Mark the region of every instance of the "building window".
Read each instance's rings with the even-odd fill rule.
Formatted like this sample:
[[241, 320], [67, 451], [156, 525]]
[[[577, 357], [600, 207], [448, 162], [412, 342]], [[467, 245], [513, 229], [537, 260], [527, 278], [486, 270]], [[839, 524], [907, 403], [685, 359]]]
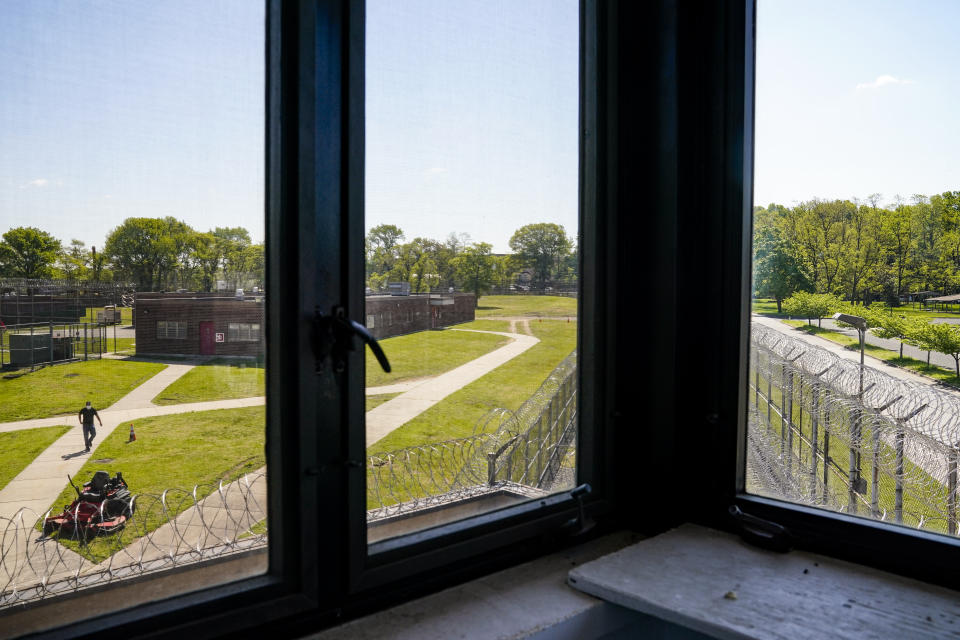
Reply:
[[371, 329], [375, 328], [375, 315], [371, 314], [367, 314], [366, 319], [366, 328]]
[[228, 323], [228, 340], [231, 342], [252, 342], [259, 341], [260, 337], [260, 323]]
[[157, 321], [157, 339], [186, 339], [186, 322], [176, 321]]

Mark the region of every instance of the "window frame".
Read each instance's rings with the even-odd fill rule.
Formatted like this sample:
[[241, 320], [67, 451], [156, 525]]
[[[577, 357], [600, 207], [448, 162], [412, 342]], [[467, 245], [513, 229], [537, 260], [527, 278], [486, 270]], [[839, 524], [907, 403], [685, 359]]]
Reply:
[[[711, 201], [692, 198], [682, 213], [681, 231], [699, 228], [698, 242], [686, 244], [691, 257], [689, 269], [679, 268], [679, 289], [695, 284], [694, 273], [707, 274], [703, 304], [720, 312], [718, 321], [707, 328], [680, 318], [681, 332], [698, 332], [699, 338], [679, 347], [678, 358], [698, 358], [706, 363], [707, 377], [713, 380], [699, 399], [686, 409], [688, 422], [705, 444], [699, 451], [707, 475], [730, 479], [708, 495], [700, 514], [690, 513], [694, 521], [735, 532], [739, 531], [726, 509], [733, 504], [745, 512], [789, 528], [793, 546], [955, 589], [960, 588], [960, 576], [948, 569], [960, 564], [960, 539], [868, 519], [749, 494], [745, 492], [747, 385], [750, 331], [752, 254], [752, 204], [756, 10], [755, 0], [728, 0], [712, 5], [709, 17], [680, 12], [678, 17], [692, 37], [701, 38], [703, 50], [697, 57], [681, 51], [680, 65], [689, 81], [680, 85], [681, 95], [705, 94], [699, 105], [688, 99], [681, 108], [704, 128], [691, 130], [679, 141], [691, 158], [679, 177], [687, 192], [723, 194]], [[709, 30], [704, 24], [723, 24], [723, 29]], [[703, 243], [709, 237], [719, 238], [719, 242]]]
[[[187, 336], [187, 321], [156, 320], [156, 335], [157, 339], [176, 340], [185, 340]], [[174, 335], [170, 335], [170, 325], [174, 325], [175, 328]], [[161, 336], [161, 325], [163, 325], [163, 332]]]
[[[623, 526], [653, 535], [687, 520], [735, 531], [726, 509], [731, 505], [790, 527], [801, 547], [956, 588], [958, 578], [946, 574], [960, 557], [960, 544], [938, 536], [743, 494], [746, 359], [748, 343], [753, 94], [754, 0], [723, 0], [704, 6], [581, 0], [581, 330], [579, 335], [581, 414], [589, 436], [578, 441], [578, 465], [594, 489], [585, 508], [599, 523], [595, 533]], [[368, 556], [365, 531], [363, 431], [348, 416], [363, 415], [363, 351], [350, 352], [344, 374], [315, 368], [311, 339], [317, 312], [329, 314], [338, 302], [350, 318], [363, 319], [363, 95], [364, 3], [345, 0], [267, 0], [267, 291], [266, 311], [270, 566], [267, 574], [52, 629], [57, 637], [115, 633], [217, 634], [268, 627], [273, 633], [306, 633], [536, 556], [581, 540], [555, 535], [578, 511], [568, 494], [558, 494], [544, 507], [528, 503], [389, 541]], [[646, 324], [657, 341], [638, 340], [620, 291], [638, 272], [655, 274], [650, 289], [639, 292], [660, 303]], [[720, 312], [713, 324], [680, 312], [681, 293], [693, 288], [700, 303]], [[646, 478], [670, 474], [676, 481], [653, 493], [637, 492], [639, 460]], [[690, 373], [680, 363], [698, 362], [703, 386], [695, 393], [681, 393]], [[648, 86], [636, 82], [638, 65], [653, 69]], [[644, 413], [636, 416], [637, 381], [643, 385]], [[636, 237], [648, 238], [648, 252], [636, 251]], [[114, 588], [140, 588], [135, 581]], [[937, 568], [922, 562], [937, 556]]]

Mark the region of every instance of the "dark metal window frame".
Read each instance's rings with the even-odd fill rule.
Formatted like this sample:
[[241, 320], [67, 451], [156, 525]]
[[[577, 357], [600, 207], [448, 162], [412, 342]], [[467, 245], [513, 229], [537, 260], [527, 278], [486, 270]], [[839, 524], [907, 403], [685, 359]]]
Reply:
[[[350, 352], [344, 373], [323, 365], [318, 372], [311, 339], [316, 317], [343, 309], [349, 318], [364, 319], [363, 207], [365, 3], [361, 0], [266, 0], [267, 4], [267, 225], [266, 330], [267, 356], [267, 449], [270, 546], [269, 573], [76, 623], [51, 631], [58, 637], [112, 634], [222, 634], [268, 624], [277, 634], [311, 630], [577, 542], [564, 527], [579, 514], [577, 500], [564, 493], [370, 546], [366, 542], [365, 481], [364, 460], [364, 351]], [[583, 0], [581, 8], [581, 262], [580, 337], [581, 433], [578, 444], [578, 475], [595, 489], [585, 501], [586, 513], [597, 516], [611, 511], [612, 466], [603, 462], [610, 434], [606, 431], [610, 344], [609, 327], [600, 326], [609, 302], [604, 284], [616, 276], [604, 220], [610, 216], [598, 167], [604, 149], [601, 45], [601, 2]]]
[[[960, 540], [891, 524], [751, 495], [745, 492], [747, 381], [750, 317], [755, 39], [755, 0], [725, 0], [704, 11], [678, 10], [678, 22], [687, 42], [699, 41], [698, 45], [680, 49], [680, 114], [691, 126], [679, 139], [679, 148], [687, 152], [680, 164], [680, 193], [712, 195], [705, 197], [693, 195], [680, 208], [680, 246], [687, 248], [682, 262], [678, 260], [679, 292], [697, 286], [699, 305], [713, 311], [710, 324], [678, 318], [680, 330], [695, 338], [678, 344], [678, 358], [697, 358], [706, 370], [698, 373], [709, 381], [701, 395], [686, 406], [677, 427], [687, 429], [703, 446], [695, 448], [704, 475], [729, 479], [707, 495], [698, 511], [689, 513], [690, 519], [736, 531], [726, 509], [734, 503], [743, 511], [788, 527], [795, 546], [956, 589], [960, 587], [960, 576], [952, 568], [960, 565]], [[693, 241], [684, 242], [683, 231], [689, 232]]]

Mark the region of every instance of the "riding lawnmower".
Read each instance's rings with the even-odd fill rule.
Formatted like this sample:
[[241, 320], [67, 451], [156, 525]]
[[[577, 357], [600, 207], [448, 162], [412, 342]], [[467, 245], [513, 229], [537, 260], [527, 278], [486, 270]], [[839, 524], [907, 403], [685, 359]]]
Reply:
[[69, 505], [65, 506], [64, 511], [59, 515], [44, 519], [43, 532], [45, 536], [57, 531], [61, 537], [68, 536], [85, 540], [99, 535], [116, 533], [123, 529], [127, 521], [132, 517], [134, 508], [133, 496], [119, 471], [112, 479], [106, 471], [96, 471], [89, 482], [80, 489], [74, 484], [72, 479], [68, 474], [68, 479], [77, 494], [77, 498]]

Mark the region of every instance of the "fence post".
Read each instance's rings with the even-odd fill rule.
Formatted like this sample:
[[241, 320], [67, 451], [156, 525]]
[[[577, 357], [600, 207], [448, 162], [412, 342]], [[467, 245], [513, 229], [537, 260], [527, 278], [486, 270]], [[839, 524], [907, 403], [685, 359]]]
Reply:
[[542, 473], [542, 469], [543, 465], [542, 460], [543, 443], [542, 434], [543, 419], [545, 411], [540, 413], [537, 420], [537, 438], [536, 445], [537, 467], [537, 472], [533, 486], [538, 487]]
[[902, 422], [898, 419], [895, 440], [896, 449], [895, 496], [895, 503], [894, 507], [895, 515], [895, 520], [898, 524], [903, 522], [903, 490], [904, 468], [904, 447], [905, 435]]
[[35, 360], [34, 339], [34, 328], [31, 323], [30, 332], [30, 353], [31, 357], [30, 359], [31, 367], [31, 371], [35, 370], [34, 369]]
[[810, 440], [811, 456], [810, 483], [810, 491], [811, 499], [815, 499], [816, 495], [817, 464], [819, 417], [819, 397], [820, 385], [819, 380], [815, 380], [813, 384], [811, 395], [812, 396], [811, 417], [811, 436]]
[[951, 448], [948, 453], [949, 460], [948, 465], [948, 531], [949, 535], [957, 535], [957, 484], [958, 450], [955, 448]]
[[759, 345], [755, 350], [755, 357], [753, 361], [755, 372], [755, 407], [759, 413], [760, 375], [759, 362], [760, 352]]
[[794, 371], [792, 368], [788, 373], [787, 383], [788, 387], [789, 403], [787, 426], [787, 449], [788, 455], [786, 456], [787, 472], [788, 477], [792, 476], [792, 467], [793, 451], [792, 447], [793, 441], [793, 417], [794, 395], [793, 385], [794, 377]]
[[872, 463], [871, 486], [871, 510], [873, 517], [880, 518], [879, 497], [879, 475], [880, 453], [880, 438], [879, 431], [876, 419], [874, 419], [872, 426]]
[[83, 324], [84, 330], [84, 361], [88, 361], [88, 340], [87, 333], [88, 325], [86, 322]]
[[[49, 362], [52, 364], [54, 360], [53, 337], [53, 327], [52, 318], [48, 320], [49, 332], [49, 345], [48, 349], [49, 353]], [[52, 315], [52, 304], [53, 304], [51, 299], [51, 317]]]
[[829, 498], [829, 465], [830, 461], [829, 452], [829, 442], [830, 438], [829, 425], [829, 413], [826, 413], [824, 417], [823, 450], [823, 486], [822, 503], [827, 505]]
[[768, 428], [772, 427], [771, 417], [772, 401], [772, 371], [770, 357], [771, 354], [768, 351], [767, 356], [767, 426]]
[[496, 481], [496, 472], [497, 452], [487, 452], [488, 480], [488, 485], [493, 486]]

